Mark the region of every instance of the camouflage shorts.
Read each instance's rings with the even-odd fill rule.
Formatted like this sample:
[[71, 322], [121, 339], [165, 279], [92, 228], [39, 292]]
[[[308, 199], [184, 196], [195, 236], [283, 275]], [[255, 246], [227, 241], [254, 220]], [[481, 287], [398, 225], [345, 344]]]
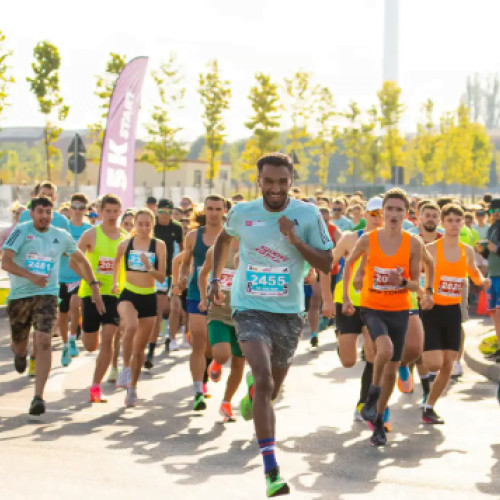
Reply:
[[298, 340], [303, 328], [304, 320], [301, 314], [274, 313], [257, 310], [248, 310], [244, 311], [236, 311], [233, 318], [236, 330], [238, 341], [242, 342], [252, 340], [258, 340], [267, 344], [271, 349], [271, 363], [276, 366], [283, 367], [288, 367], [291, 363], [298, 345]]
[[11, 335], [13, 344], [17, 344], [26, 340], [32, 326], [37, 331], [51, 334], [56, 317], [58, 298], [52, 295], [40, 295], [25, 298], [10, 300], [7, 306], [7, 311], [11, 328]]

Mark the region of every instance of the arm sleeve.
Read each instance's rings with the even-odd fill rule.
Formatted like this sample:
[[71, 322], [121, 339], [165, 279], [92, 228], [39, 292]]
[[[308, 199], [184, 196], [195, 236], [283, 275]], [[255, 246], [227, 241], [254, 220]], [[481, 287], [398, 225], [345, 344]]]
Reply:
[[10, 234], [2, 248], [3, 251], [8, 249], [13, 251], [16, 253], [18, 252], [22, 244], [25, 240], [25, 229], [24, 225], [17, 225]]
[[306, 242], [308, 244], [314, 248], [321, 250], [329, 250], [333, 248], [333, 243], [330, 237], [325, 223], [317, 207], [311, 206], [311, 214], [307, 225]]

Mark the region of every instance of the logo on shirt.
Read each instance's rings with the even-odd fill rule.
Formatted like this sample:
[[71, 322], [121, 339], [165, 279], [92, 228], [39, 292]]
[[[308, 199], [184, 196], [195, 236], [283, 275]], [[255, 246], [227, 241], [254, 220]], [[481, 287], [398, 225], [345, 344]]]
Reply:
[[58, 245], [59, 242], [57, 238], [55, 238], [53, 242], [55, 245], [57, 243]]
[[265, 222], [261, 220], [245, 220], [245, 226], [248, 227], [261, 227], [265, 226]]
[[295, 226], [299, 226], [299, 223], [297, 219], [294, 219], [293, 221]]
[[34, 239], [33, 235], [29, 234], [26, 239], [28, 240], [32, 240]]

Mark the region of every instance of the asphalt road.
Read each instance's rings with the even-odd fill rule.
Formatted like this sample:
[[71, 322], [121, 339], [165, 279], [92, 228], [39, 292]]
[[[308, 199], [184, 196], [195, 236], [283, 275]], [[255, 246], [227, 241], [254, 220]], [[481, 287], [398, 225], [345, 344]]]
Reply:
[[[187, 350], [165, 356], [159, 347], [158, 366], [141, 377], [138, 390], [140, 401], [136, 408], [124, 409], [124, 390], [118, 390], [110, 384], [102, 384], [109, 403], [92, 405], [86, 401], [96, 355], [83, 353], [67, 368], [60, 367], [60, 346], [58, 338], [54, 343], [54, 361], [45, 396], [48, 412], [41, 419], [29, 418], [27, 412], [34, 384], [26, 375], [20, 376], [14, 370], [8, 340], [7, 319], [0, 319], [0, 498], [10, 499], [99, 498], [239, 499], [265, 498], [264, 476], [251, 422], [222, 423], [218, 413], [227, 371], [221, 383], [209, 385], [212, 396], [207, 411], [200, 415], [191, 411], [191, 390]], [[291, 484], [291, 499], [355, 499], [359, 498], [452, 499], [500, 498], [500, 407], [495, 397], [496, 385], [466, 368], [462, 380], [451, 387], [436, 409], [446, 420], [446, 425], [434, 427], [421, 425], [418, 405], [422, 390], [418, 383], [413, 394], [405, 395], [395, 392], [391, 404], [393, 431], [385, 448], [375, 448], [369, 445], [370, 432], [364, 423], [354, 422], [352, 418], [359, 391], [360, 364], [350, 370], [342, 368], [337, 357], [333, 331], [321, 334], [319, 350], [311, 353], [306, 337], [301, 343], [282, 396], [276, 404], [277, 426], [277, 456], [283, 475]], [[475, 320], [468, 327], [477, 336], [483, 326]], [[235, 403], [244, 394], [240, 387]]]

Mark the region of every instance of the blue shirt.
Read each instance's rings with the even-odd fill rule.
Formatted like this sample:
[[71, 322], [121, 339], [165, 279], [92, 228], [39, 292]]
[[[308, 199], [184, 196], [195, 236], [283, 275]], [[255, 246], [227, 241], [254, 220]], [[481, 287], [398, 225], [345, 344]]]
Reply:
[[316, 249], [329, 250], [333, 245], [322, 217], [316, 206], [294, 199], [290, 199], [288, 206], [281, 212], [272, 212], [265, 209], [262, 198], [253, 201], [236, 204], [228, 215], [225, 230], [228, 234], [239, 238], [239, 264], [235, 274], [231, 290], [231, 306], [233, 310], [243, 310], [254, 309], [277, 313], [300, 313], [305, 310], [303, 281], [309, 267], [307, 263], [294, 245], [290, 244], [279, 229], [278, 219], [284, 216], [295, 222], [295, 233], [303, 241]]
[[352, 230], [353, 226], [352, 221], [347, 218], [348, 217], [342, 216], [338, 219], [331, 219], [331, 223], [335, 225], [340, 231], [348, 231]]
[[68, 232], [50, 225], [46, 232], [40, 232], [35, 229], [32, 221], [19, 224], [13, 230], [2, 249], [7, 250], [12, 250], [14, 254], [13, 262], [22, 268], [30, 270], [32, 273], [47, 276], [48, 280], [47, 286], [43, 288], [36, 286], [26, 278], [10, 274], [11, 286], [8, 299], [10, 300], [30, 297], [36, 295], [50, 295], [59, 296], [59, 271], [60, 259], [63, 254], [70, 256], [78, 250], [74, 241]]
[[[70, 268], [69, 263], [69, 258], [64, 256], [61, 257], [59, 276], [59, 283], [76, 283], [82, 279]], [[70, 220], [69, 227], [69, 231], [72, 237], [76, 244], [78, 243], [83, 233], [87, 230], [93, 227], [90, 223], [83, 222], [81, 226], [77, 226], [73, 225]]]
[[[69, 227], [69, 220], [65, 216], [54, 210], [52, 212], [52, 218], [51, 225], [57, 228], [63, 229], [69, 232], [70, 228]], [[19, 224], [31, 221], [30, 210], [24, 210], [21, 214], [19, 218]]]

